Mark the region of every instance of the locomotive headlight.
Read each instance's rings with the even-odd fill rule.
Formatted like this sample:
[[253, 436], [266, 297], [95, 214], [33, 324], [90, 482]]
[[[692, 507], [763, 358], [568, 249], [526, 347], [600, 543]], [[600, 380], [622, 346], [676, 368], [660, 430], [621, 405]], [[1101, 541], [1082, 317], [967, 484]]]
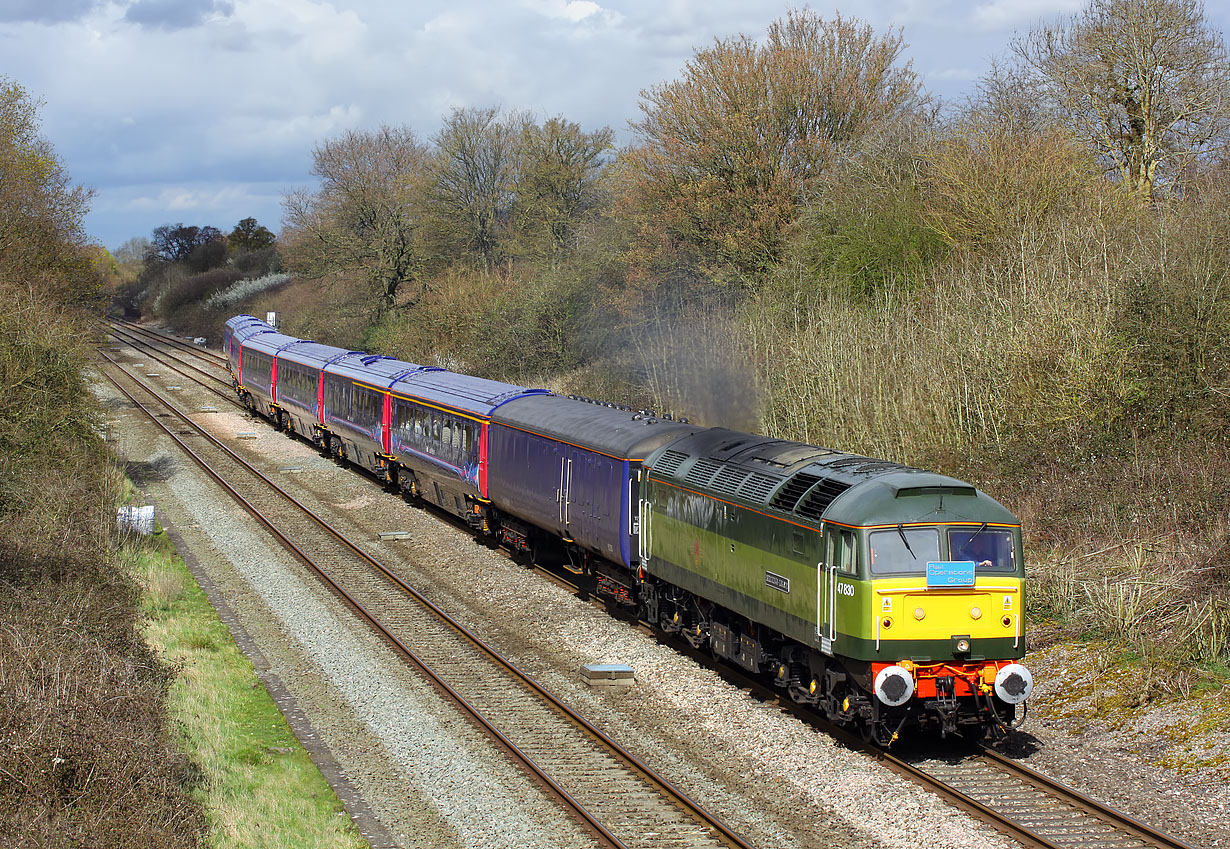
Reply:
[[969, 638], [961, 638], [956, 641], [955, 647], [957, 653], [962, 654], [970, 652], [971, 644]]
[[914, 611], [914, 615], [915, 619], [921, 621], [926, 616], [925, 611], [922, 607], [917, 607]]
[[915, 688], [914, 680], [910, 672], [898, 665], [892, 665], [884, 668], [876, 675], [874, 682], [874, 691], [878, 699], [887, 706], [893, 707], [902, 705], [913, 696]]
[[975, 606], [970, 609], [970, 614], [971, 618], [975, 620], [979, 620], [982, 616], [982, 612], [980, 608]]
[[1032, 693], [1033, 687], [1032, 675], [1027, 668], [1020, 664], [1012, 663], [999, 670], [995, 677], [994, 686], [995, 694], [1002, 700], [1010, 704], [1019, 704], [1027, 700]]

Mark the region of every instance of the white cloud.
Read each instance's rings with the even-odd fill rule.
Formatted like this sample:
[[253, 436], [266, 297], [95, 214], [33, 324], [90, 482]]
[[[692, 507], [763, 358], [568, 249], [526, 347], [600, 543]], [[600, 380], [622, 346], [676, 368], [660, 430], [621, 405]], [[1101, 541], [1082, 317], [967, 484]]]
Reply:
[[982, 71], [966, 67], [958, 67], [956, 68], [946, 68], [936, 71], [928, 71], [927, 74], [928, 79], [937, 80], [944, 80], [967, 81], [975, 79], [981, 76]]
[[206, 185], [194, 187], [188, 186], [168, 186], [158, 187], [157, 191], [151, 194], [132, 197], [121, 203], [118, 208], [133, 211], [164, 211], [177, 214], [192, 213], [204, 216], [233, 205], [237, 201], [242, 201], [250, 195], [245, 185], [230, 185], [219, 188]]
[[976, 5], [972, 14], [973, 21], [982, 28], [992, 30], [1010, 30], [1016, 27], [1032, 25], [1040, 20], [1062, 14], [1071, 14], [1086, 6], [1085, 0], [991, 0], [991, 2]]
[[615, 11], [606, 9], [592, 0], [527, 0], [525, 6], [532, 11], [545, 17], [577, 23], [593, 18], [608, 26], [617, 26], [624, 16]]

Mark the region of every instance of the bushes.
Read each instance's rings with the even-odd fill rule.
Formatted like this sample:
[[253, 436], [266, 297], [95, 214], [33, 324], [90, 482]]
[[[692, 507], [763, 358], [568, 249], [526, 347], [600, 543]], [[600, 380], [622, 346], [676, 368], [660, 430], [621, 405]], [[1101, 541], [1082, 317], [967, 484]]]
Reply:
[[186, 307], [196, 305], [240, 280], [244, 276], [240, 271], [228, 268], [217, 268], [184, 277], [172, 277], [155, 302], [157, 313], [164, 317], [173, 315]]
[[393, 311], [372, 333], [365, 346], [416, 362], [440, 364], [448, 368], [500, 380], [516, 382], [572, 369], [586, 361], [589, 348], [602, 333], [594, 327], [594, 289], [571, 266], [552, 271], [544, 269], [523, 275], [455, 267], [437, 277], [430, 291], [411, 311]]
[[136, 589], [112, 561], [113, 511], [120, 481], [95, 433], [100, 419], [83, 377], [91, 332], [47, 299], [16, 287], [0, 284], [0, 377], [7, 389], [0, 399], [0, 775], [0, 844], [39, 847], [195, 846], [205, 824], [200, 809], [189, 796], [192, 767], [170, 745], [162, 700], [170, 674], [145, 647], [136, 631]]

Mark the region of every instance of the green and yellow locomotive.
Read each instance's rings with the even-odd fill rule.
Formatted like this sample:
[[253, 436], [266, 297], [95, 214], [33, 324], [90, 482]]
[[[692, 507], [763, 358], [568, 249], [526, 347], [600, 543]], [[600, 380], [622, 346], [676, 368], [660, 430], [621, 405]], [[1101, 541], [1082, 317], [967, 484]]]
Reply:
[[722, 429], [709, 429], [672, 442], [646, 458], [640, 490], [641, 597], [649, 620], [753, 672], [768, 672], [796, 701], [815, 705], [834, 721], [856, 725], [868, 739], [888, 745], [906, 725], [937, 728], [943, 734], [965, 730], [997, 736], [1007, 730], [1033, 687], [1030, 672], [1017, 661], [1025, 655], [1024, 586], [1020, 523], [1007, 509], [971, 485], [952, 478], [870, 458]]

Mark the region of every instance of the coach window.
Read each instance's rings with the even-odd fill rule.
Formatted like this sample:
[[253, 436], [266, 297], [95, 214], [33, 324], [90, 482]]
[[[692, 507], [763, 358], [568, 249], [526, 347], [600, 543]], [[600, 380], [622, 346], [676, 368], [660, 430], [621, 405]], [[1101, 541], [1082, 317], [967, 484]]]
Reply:
[[451, 423], [448, 419], [444, 419], [442, 426], [442, 442], [445, 447], [450, 445], [452, 433], [451, 430]]

